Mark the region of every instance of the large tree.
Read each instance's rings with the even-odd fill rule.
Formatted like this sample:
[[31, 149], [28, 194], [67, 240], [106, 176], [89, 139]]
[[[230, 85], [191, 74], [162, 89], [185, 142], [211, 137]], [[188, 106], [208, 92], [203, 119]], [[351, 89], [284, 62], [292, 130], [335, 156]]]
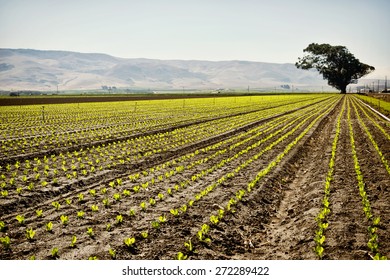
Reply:
[[302, 51], [309, 53], [302, 58], [298, 58], [299, 61], [295, 64], [297, 68], [306, 69], [316, 68], [328, 82], [329, 85], [341, 91], [341, 93], [346, 93], [346, 88], [348, 84], [366, 75], [375, 70], [375, 67], [362, 63], [350, 53], [345, 46], [332, 46], [328, 44], [322, 44], [312, 43]]

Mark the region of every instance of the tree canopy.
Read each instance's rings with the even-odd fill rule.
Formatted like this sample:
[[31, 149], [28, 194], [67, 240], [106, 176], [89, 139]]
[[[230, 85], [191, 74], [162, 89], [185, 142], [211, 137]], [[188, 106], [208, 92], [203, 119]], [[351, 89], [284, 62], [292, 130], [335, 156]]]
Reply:
[[341, 91], [341, 93], [346, 93], [346, 88], [348, 84], [370, 73], [376, 69], [372, 66], [362, 63], [352, 54], [348, 50], [345, 46], [334, 46], [327, 44], [310, 43], [303, 51], [309, 53], [302, 58], [298, 58], [299, 61], [295, 64], [297, 68], [306, 69], [316, 68], [321, 75], [322, 73], [323, 78], [327, 80], [329, 85]]

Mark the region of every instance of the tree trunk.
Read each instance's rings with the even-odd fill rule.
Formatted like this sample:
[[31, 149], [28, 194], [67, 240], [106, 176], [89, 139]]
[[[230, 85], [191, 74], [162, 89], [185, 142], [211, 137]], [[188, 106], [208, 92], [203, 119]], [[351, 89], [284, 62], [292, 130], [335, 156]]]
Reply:
[[342, 85], [340, 88], [341, 92], [339, 93], [343, 94], [346, 94], [346, 91], [347, 85]]

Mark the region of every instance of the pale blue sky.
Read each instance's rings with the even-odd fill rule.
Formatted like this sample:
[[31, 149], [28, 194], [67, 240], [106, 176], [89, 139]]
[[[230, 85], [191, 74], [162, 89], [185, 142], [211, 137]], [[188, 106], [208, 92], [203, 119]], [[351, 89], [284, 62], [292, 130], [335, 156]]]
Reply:
[[390, 39], [389, 35], [390, 19], [390, 0], [344, 0], [207, 0], [116, 0], [96, 1], [74, 0], [0, 0], [0, 48], [29, 48], [49, 50], [62, 50], [105, 53], [118, 57], [135, 58], [141, 57], [163, 59], [227, 60], [245, 60], [282, 63], [295, 63], [298, 57], [303, 55], [302, 50], [310, 43], [314, 42], [345, 46], [363, 62], [375, 66], [377, 70], [374, 76], [390, 74]]

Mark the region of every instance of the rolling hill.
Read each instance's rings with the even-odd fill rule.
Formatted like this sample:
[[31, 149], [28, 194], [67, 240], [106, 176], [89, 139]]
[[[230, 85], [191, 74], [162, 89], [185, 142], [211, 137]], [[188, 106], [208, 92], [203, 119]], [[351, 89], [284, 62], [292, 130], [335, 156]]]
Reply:
[[308, 89], [326, 87], [326, 82], [314, 71], [299, 70], [291, 63], [282, 64], [244, 61], [209, 61], [187, 60], [130, 59], [114, 57], [106, 54], [69, 52], [65, 51], [50, 51], [26, 49], [0, 49], [0, 90], [56, 90], [57, 86], [62, 90], [80, 90], [99, 89], [104, 85], [118, 88], [167, 90], [172, 89], [204, 89], [227, 88], [270, 88], [279, 87], [285, 85]]

